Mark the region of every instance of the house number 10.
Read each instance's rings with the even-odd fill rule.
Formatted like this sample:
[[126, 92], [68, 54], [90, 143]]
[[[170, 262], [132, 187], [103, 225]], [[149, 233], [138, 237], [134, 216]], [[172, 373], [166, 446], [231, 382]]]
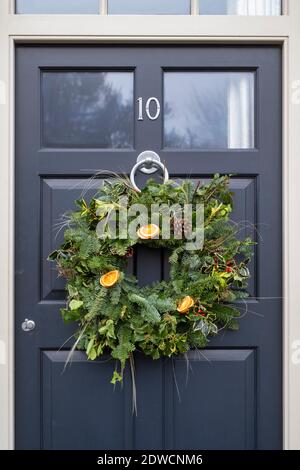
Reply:
[[[149, 119], [154, 121], [155, 120], [159, 117], [161, 108], [159, 100], [155, 97], [150, 97], [147, 101], [145, 106], [145, 110], [146, 114]], [[139, 121], [143, 121], [143, 98], [141, 97], [137, 99], [138, 103], [138, 119]], [[150, 106], [152, 102], [156, 104], [156, 110], [155, 114], [151, 114], [150, 110]]]

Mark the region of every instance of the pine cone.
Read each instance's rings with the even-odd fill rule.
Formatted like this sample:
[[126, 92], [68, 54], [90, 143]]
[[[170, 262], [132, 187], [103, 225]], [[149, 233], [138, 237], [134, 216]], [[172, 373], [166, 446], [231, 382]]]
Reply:
[[190, 235], [192, 232], [192, 228], [193, 228], [191, 223], [190, 222], [186, 222], [185, 220], [184, 225], [184, 232], [185, 236]]
[[182, 219], [178, 219], [174, 218], [173, 223], [174, 236], [182, 236], [183, 228], [183, 221]]
[[126, 258], [131, 258], [133, 256], [134, 252], [133, 248], [131, 247], [129, 247], [125, 255]]
[[58, 272], [58, 277], [61, 277], [67, 279], [72, 279], [74, 276], [74, 270], [70, 268], [64, 268], [60, 265], [57, 266]]
[[186, 236], [192, 232], [192, 224], [188, 222], [183, 219], [178, 219], [174, 218], [173, 223], [174, 236]]

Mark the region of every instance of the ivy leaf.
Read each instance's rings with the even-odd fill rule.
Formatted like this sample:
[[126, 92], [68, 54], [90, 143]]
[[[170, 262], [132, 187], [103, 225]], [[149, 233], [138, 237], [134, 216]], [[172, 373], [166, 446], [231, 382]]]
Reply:
[[78, 290], [70, 284], [68, 284], [67, 289], [70, 297], [76, 297], [74, 296], [78, 295]]
[[95, 337], [92, 337], [90, 340], [86, 349], [86, 353], [88, 357], [88, 359], [93, 360], [95, 360], [97, 356], [97, 352], [95, 346]]
[[61, 309], [61, 313], [64, 323], [68, 324], [69, 323], [74, 322], [79, 320], [81, 316], [81, 312], [78, 310], [70, 311], [72, 310], [65, 309]]
[[105, 325], [99, 328], [99, 333], [106, 336], [108, 338], [115, 339], [114, 323], [113, 320], [110, 319], [106, 321]]
[[250, 273], [248, 268], [247, 267], [243, 267], [239, 269], [239, 272], [240, 276], [247, 278], [251, 277], [250, 276]]
[[212, 207], [211, 210], [211, 217], [214, 217], [221, 209], [223, 205], [222, 203], [220, 204], [216, 207]]
[[113, 376], [111, 380], [111, 382], [114, 386], [117, 382], [120, 382], [121, 383], [123, 379], [122, 375], [120, 374], [115, 370], [113, 374]]
[[209, 334], [212, 335], [217, 335], [218, 333], [218, 328], [216, 324], [214, 323], [210, 323], [209, 326]]
[[88, 356], [90, 352], [94, 345], [94, 337], [92, 337], [89, 342], [86, 349], [86, 353]]
[[70, 309], [73, 310], [77, 310], [83, 305], [83, 301], [79, 300], [77, 300], [73, 299], [69, 304]]
[[100, 221], [102, 219], [109, 213], [113, 210], [117, 208], [117, 205], [113, 203], [107, 203], [100, 200], [95, 200], [96, 211], [96, 215], [100, 218]]
[[90, 351], [90, 352], [88, 356], [89, 359], [93, 361], [94, 360], [96, 359], [97, 355], [96, 349], [94, 348], [93, 347]]
[[152, 358], [155, 360], [159, 359], [160, 358], [160, 354], [158, 349], [154, 349], [151, 354]]
[[202, 336], [207, 337], [209, 335], [210, 331], [210, 324], [207, 322], [203, 320], [200, 320], [198, 323], [195, 331], [199, 331], [204, 335]]

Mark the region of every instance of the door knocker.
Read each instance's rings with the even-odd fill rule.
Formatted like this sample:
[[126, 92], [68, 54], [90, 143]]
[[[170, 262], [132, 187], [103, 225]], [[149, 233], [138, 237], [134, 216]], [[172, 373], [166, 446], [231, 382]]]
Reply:
[[137, 161], [131, 171], [130, 178], [132, 184], [135, 190], [139, 192], [142, 191], [138, 187], [135, 182], [135, 175], [138, 169], [142, 172], [146, 174], [152, 174], [156, 172], [160, 169], [162, 170], [164, 178], [164, 183], [168, 182], [169, 176], [168, 170], [165, 165], [161, 161], [159, 155], [153, 151], [144, 151], [137, 157]]

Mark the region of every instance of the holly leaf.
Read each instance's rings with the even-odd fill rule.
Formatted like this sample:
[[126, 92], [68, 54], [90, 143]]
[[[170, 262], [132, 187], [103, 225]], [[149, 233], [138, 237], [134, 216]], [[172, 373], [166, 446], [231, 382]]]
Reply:
[[59, 254], [59, 250], [54, 250], [56, 251], [51, 252], [48, 256], [47, 260], [50, 261], [55, 261], [57, 258]]

